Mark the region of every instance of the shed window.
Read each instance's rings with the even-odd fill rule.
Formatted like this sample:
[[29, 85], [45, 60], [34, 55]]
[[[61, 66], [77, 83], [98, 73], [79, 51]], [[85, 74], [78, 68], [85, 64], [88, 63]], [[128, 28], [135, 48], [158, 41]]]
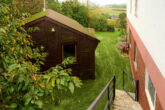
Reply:
[[67, 57], [73, 57], [75, 60], [76, 62], [77, 58], [77, 48], [76, 44], [64, 44], [62, 47], [62, 56], [64, 61]]
[[135, 70], [137, 70], [137, 46], [135, 41], [134, 48], [134, 62]]
[[151, 79], [149, 75], [147, 70], [146, 69], [146, 73], [145, 84], [145, 89], [148, 100], [150, 107], [151, 110], [155, 110], [155, 106], [156, 96], [156, 92]]

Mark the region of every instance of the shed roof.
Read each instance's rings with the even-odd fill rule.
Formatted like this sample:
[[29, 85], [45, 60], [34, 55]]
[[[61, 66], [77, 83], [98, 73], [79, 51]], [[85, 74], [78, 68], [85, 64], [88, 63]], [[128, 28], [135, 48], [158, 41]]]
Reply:
[[90, 33], [89, 32], [88, 30], [79, 23], [76, 21], [72, 19], [57, 12], [53, 10], [49, 9], [48, 10], [41, 12], [31, 16], [32, 17], [27, 18], [27, 22], [25, 23], [29, 23], [40, 18], [45, 16], [54, 20], [65, 25], [74, 29], [87, 35], [91, 37], [94, 37], [94, 35]]

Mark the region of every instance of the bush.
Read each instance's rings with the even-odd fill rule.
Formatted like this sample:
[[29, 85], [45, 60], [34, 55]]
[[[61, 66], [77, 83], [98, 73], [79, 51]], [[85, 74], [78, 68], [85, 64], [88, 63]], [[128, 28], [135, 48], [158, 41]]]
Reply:
[[115, 29], [114, 25], [107, 25], [107, 31], [114, 32], [115, 30]]
[[53, 92], [56, 90], [69, 90], [73, 93], [75, 87], [80, 87], [81, 83], [77, 77], [71, 76], [71, 69], [65, 69], [66, 64], [70, 63], [71, 58], [66, 61], [61, 65], [57, 65], [56, 67], [53, 67], [48, 70], [44, 72], [45, 74], [40, 73], [40, 65], [44, 63], [45, 58], [47, 54], [43, 52], [43, 48], [32, 48], [33, 44], [31, 37], [22, 26], [25, 24], [24, 14], [20, 13], [15, 6], [14, 0], [0, 0], [0, 15], [1, 13], [0, 20], [0, 95], [0, 109], [3, 110], [11, 109], [20, 110], [26, 109], [27, 110], [34, 110], [44, 109], [44, 105], [55, 102], [57, 95]]
[[107, 31], [107, 21], [105, 17], [100, 15], [101, 16], [95, 15], [94, 15], [90, 18], [90, 22], [89, 23], [91, 28], [93, 28], [97, 31]]

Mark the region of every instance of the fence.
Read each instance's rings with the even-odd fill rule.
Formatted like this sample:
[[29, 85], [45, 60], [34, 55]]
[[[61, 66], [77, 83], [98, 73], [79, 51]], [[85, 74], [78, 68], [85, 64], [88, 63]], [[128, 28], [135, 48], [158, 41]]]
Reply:
[[[123, 89], [133, 100], [138, 101], [139, 99], [139, 80], [135, 80], [130, 74], [125, 71], [123, 71]], [[125, 75], [131, 79], [132, 81], [133, 79], [134, 84], [135, 96], [133, 97], [125, 87], [125, 82], [124, 78], [125, 80]]]
[[115, 91], [116, 77], [114, 76], [108, 83], [102, 91], [98, 96], [93, 102], [87, 110], [95, 110], [97, 106], [105, 94], [107, 90], [108, 91], [108, 95], [107, 102], [105, 106], [104, 110], [108, 110], [106, 109], [110, 110], [111, 107], [114, 101], [115, 97]]

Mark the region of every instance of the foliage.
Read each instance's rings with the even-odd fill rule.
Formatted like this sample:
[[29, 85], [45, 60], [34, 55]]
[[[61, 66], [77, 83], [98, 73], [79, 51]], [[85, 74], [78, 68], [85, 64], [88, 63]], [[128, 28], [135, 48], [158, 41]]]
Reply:
[[115, 30], [115, 29], [114, 25], [107, 25], [107, 31], [112, 32], [116, 31]]
[[119, 16], [119, 20], [117, 22], [117, 26], [119, 29], [120, 27], [121, 33], [125, 34], [126, 32], [126, 14], [125, 13], [121, 13]]
[[23, 13], [27, 13], [34, 14], [42, 11], [43, 7], [43, 0], [42, 1], [40, 0], [14, 0], [17, 2], [16, 5], [19, 10]]
[[48, 7], [49, 8], [61, 13], [62, 12], [62, 8], [61, 3], [57, 0], [48, 0], [48, 5], [47, 3]]
[[68, 0], [64, 2], [62, 2], [62, 13], [67, 16], [71, 18], [72, 18], [77, 21], [84, 26], [87, 26], [88, 22], [88, 12], [85, 6], [82, 4], [77, 0]]
[[108, 25], [112, 25], [116, 26], [117, 22], [117, 20], [113, 19], [109, 19], [107, 20], [108, 24]]
[[96, 31], [107, 31], [107, 21], [105, 17], [103, 16], [99, 16], [95, 15], [91, 17], [90, 20], [89, 25], [90, 23], [90, 27], [96, 29]]
[[47, 54], [42, 52], [43, 47], [39, 48], [31, 48], [33, 45], [31, 38], [22, 26], [25, 24], [24, 19], [24, 15], [19, 12], [15, 6], [17, 3], [12, 0], [4, 0], [0, 2], [0, 14], [1, 12], [0, 19], [0, 95], [0, 109], [15, 109], [19, 110], [26, 109], [43, 109], [47, 103], [53, 103], [55, 99], [56, 95], [53, 91], [60, 89], [65, 90], [69, 89], [73, 93], [75, 86], [80, 88], [81, 82], [77, 77], [71, 76], [71, 69], [65, 69], [66, 62], [64, 60], [63, 64], [57, 66], [49, 69], [42, 74], [39, 72], [41, 64], [44, 64], [44, 60]]
[[86, 5], [81, 4], [78, 0], [68, 0], [64, 1], [61, 3], [57, 0], [48, 0], [48, 8], [50, 8], [60, 13], [64, 14], [64, 15], [69, 17], [75, 20], [84, 26], [87, 26], [88, 22], [88, 12], [85, 6]]

